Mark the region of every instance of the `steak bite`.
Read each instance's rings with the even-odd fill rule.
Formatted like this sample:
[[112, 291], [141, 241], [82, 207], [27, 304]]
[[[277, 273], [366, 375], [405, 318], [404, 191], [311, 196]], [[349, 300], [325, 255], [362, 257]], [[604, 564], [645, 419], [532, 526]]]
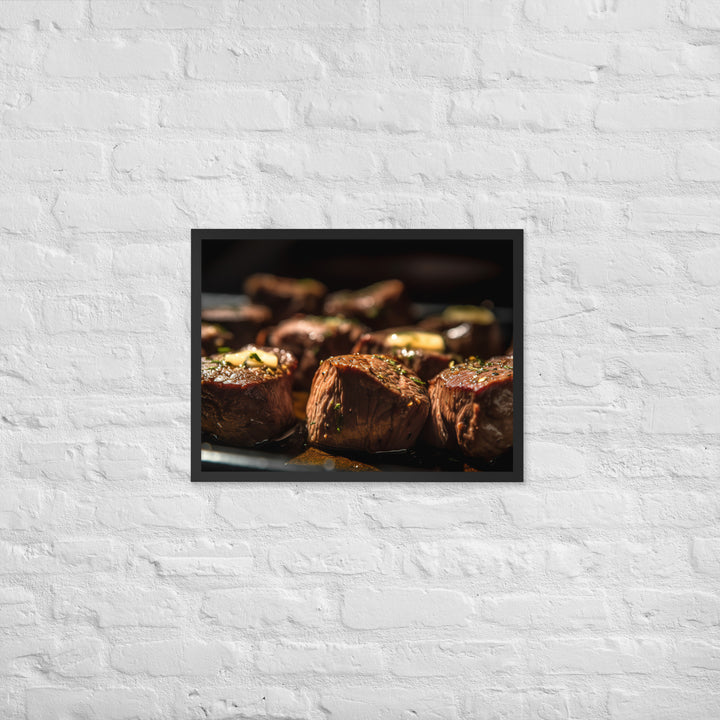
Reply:
[[431, 409], [424, 433], [425, 438], [431, 445], [452, 450], [459, 450], [465, 455], [489, 460], [499, 455], [513, 445], [513, 358], [502, 356], [485, 361], [473, 357], [465, 363], [444, 370], [429, 383]]
[[310, 442], [321, 446], [370, 452], [406, 449], [413, 446], [425, 423], [430, 405], [425, 383], [392, 359], [386, 356], [354, 354], [328, 358], [321, 363], [314, 377], [307, 404], [308, 436]]
[[222, 347], [230, 347], [233, 340], [233, 335], [220, 325], [205, 323], [201, 323], [201, 355], [204, 356], [213, 354], [219, 352]]
[[257, 342], [286, 349], [296, 357], [299, 364], [294, 379], [295, 386], [303, 390], [308, 390], [320, 362], [328, 357], [350, 353], [356, 342], [367, 328], [353, 320], [343, 318], [306, 315], [281, 321], [278, 326], [260, 332]]
[[447, 367], [454, 361], [460, 361], [459, 357], [445, 352], [445, 342], [441, 334], [419, 331], [414, 327], [383, 330], [364, 334], [358, 341], [352, 351], [356, 353], [380, 353], [391, 357], [404, 365], [423, 380], [427, 381]]
[[487, 308], [480, 306], [450, 306], [441, 315], [428, 317], [420, 322], [418, 326], [426, 330], [442, 334], [448, 351], [467, 357], [473, 356], [481, 358], [487, 358], [501, 354], [503, 347], [502, 332], [493, 312]]
[[201, 403], [201, 423], [202, 431], [213, 435], [223, 442], [243, 447], [248, 447], [264, 440], [272, 439], [295, 423], [292, 401], [292, 375], [297, 365], [295, 358], [287, 351], [277, 348], [248, 345], [239, 351], [217, 355], [202, 359]]
[[411, 323], [412, 319], [409, 300], [406, 293], [404, 284], [399, 280], [394, 279], [379, 282], [365, 288], [355, 291], [344, 290], [330, 294], [325, 301], [324, 310], [325, 315], [337, 315], [358, 320], [375, 329], [380, 329]]
[[255, 341], [258, 331], [272, 320], [270, 309], [260, 305], [243, 305], [241, 306], [227, 306], [204, 309], [201, 314], [202, 321], [208, 323], [219, 325], [231, 333], [236, 348]]
[[318, 281], [310, 278], [295, 279], [266, 274], [255, 274], [248, 277], [244, 284], [244, 291], [254, 303], [266, 305], [272, 310], [273, 320], [277, 321], [299, 313], [320, 313], [327, 291], [327, 287]]

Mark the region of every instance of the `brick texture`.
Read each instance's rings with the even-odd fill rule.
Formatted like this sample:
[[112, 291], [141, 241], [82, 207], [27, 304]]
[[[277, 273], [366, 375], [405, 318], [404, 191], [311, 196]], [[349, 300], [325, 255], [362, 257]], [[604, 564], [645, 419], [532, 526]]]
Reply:
[[[707, 720], [720, 717], [720, 343], [720, 4], [713, 0], [9, 0], [0, 3], [0, 558], [0, 719], [11, 720]], [[189, 228], [196, 227], [524, 227], [526, 231], [526, 485], [336, 484], [190, 485], [189, 480]]]

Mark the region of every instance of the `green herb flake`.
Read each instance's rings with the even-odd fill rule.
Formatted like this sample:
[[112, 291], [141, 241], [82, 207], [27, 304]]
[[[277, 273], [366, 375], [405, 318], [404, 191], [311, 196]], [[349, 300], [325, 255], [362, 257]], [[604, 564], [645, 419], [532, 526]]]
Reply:
[[230, 352], [231, 348], [226, 346], [220, 346], [222, 347], [218, 347], [217, 350], [220, 353], [225, 353]]

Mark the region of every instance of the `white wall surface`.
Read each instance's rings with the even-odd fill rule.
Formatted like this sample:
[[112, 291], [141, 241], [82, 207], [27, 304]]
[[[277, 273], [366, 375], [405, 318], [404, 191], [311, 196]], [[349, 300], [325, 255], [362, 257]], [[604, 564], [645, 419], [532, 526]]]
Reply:
[[[720, 717], [720, 194], [720, 4], [713, 0], [125, 0], [6, 0], [0, 4], [0, 279], [0, 716], [5, 720], [283, 719], [288, 720], [709, 720]], [[526, 485], [456, 483], [190, 485], [189, 478], [189, 229], [194, 226], [343, 227], [524, 227], [526, 231]]]

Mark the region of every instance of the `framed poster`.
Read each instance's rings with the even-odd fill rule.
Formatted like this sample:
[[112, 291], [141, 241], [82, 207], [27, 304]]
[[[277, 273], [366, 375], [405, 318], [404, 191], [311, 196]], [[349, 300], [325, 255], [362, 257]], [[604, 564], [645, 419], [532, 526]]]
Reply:
[[192, 481], [300, 480], [335, 480], [519, 481], [523, 480], [523, 230], [192, 230]]

